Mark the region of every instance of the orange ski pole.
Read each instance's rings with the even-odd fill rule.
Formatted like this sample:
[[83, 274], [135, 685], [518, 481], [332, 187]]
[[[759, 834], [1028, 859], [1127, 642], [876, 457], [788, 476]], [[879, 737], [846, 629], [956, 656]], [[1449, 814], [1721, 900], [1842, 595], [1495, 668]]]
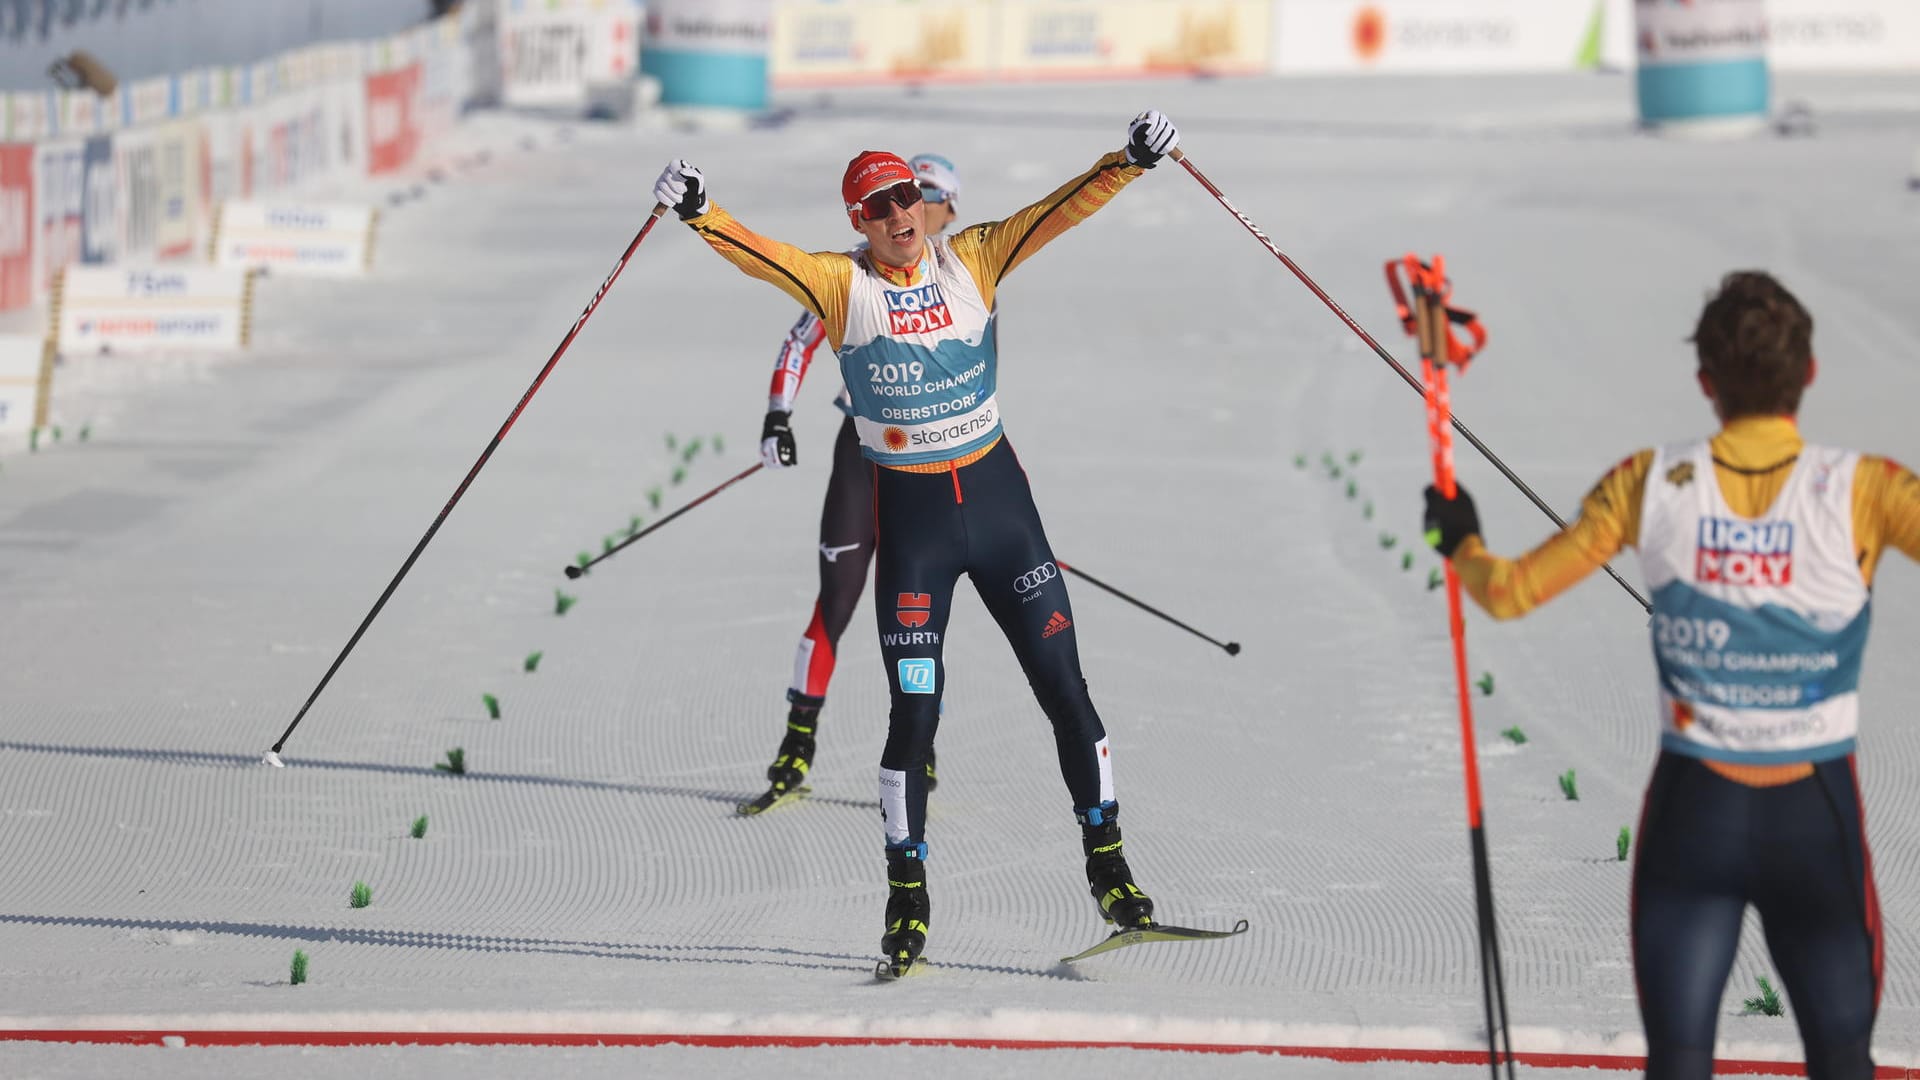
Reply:
[[[1386, 271], [1404, 323], [1416, 334], [1421, 355], [1426, 417], [1436, 486], [1449, 499], [1456, 493], [1450, 421], [1451, 414], [1447, 364], [1457, 364], [1462, 371], [1485, 341], [1485, 331], [1472, 313], [1447, 307], [1450, 285], [1446, 280], [1444, 259], [1437, 255], [1429, 266], [1408, 254], [1396, 267], [1405, 271], [1413, 296], [1410, 311], [1391, 262]], [[1513, 1077], [1513, 1052], [1499, 948], [1470, 693], [1459, 579], [1450, 560], [1444, 566], [1463, 756], [1466, 802], [1473, 861], [1490, 1073], [1499, 1080], [1502, 1043], [1508, 1078]], [[1462, 343], [1452, 332], [1453, 325], [1466, 327], [1473, 343]]]

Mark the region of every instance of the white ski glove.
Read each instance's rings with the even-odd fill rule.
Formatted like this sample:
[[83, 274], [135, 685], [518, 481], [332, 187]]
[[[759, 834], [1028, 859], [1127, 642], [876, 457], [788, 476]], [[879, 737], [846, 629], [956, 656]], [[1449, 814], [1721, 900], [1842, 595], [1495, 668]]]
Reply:
[[676, 159], [668, 164], [656, 182], [653, 191], [656, 202], [673, 208], [681, 220], [685, 221], [705, 213], [710, 209], [702, 172], [684, 159]]
[[1133, 119], [1129, 125], [1129, 138], [1126, 147], [1127, 158], [1134, 165], [1147, 169], [1153, 168], [1162, 157], [1177, 147], [1179, 138], [1177, 129], [1170, 119], [1157, 110], [1149, 109]]

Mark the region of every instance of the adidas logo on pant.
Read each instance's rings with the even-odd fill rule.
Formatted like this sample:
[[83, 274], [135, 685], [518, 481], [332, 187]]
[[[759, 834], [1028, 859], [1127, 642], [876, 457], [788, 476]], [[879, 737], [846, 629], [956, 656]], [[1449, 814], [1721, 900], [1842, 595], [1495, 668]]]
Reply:
[[1072, 622], [1058, 611], [1054, 611], [1049, 618], [1043, 630], [1042, 637], [1048, 639], [1072, 627]]

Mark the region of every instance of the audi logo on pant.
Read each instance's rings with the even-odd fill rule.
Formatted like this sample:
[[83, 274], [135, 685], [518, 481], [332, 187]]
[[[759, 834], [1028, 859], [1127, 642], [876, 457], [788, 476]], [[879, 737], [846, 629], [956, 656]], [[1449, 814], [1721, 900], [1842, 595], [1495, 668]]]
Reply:
[[1030, 593], [1058, 577], [1057, 567], [1051, 560], [1017, 577], [1015, 584], [1016, 591], [1021, 594]]

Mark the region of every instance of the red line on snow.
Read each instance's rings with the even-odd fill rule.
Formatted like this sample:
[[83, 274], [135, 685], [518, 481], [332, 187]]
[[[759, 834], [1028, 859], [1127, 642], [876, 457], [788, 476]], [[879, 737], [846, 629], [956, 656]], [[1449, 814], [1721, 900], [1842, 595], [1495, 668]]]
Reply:
[[[190, 1046], [441, 1046], [445, 1045], [645, 1047], [671, 1045], [716, 1048], [791, 1048], [912, 1046], [1005, 1050], [1118, 1049], [1312, 1058], [1352, 1063], [1482, 1064], [1487, 1055], [1475, 1050], [1129, 1041], [753, 1034], [419, 1031], [120, 1029], [0, 1029], [0, 1040], [100, 1044], [162, 1045], [170, 1037]], [[1585, 1068], [1625, 1071], [1644, 1069], [1644, 1056], [1585, 1053], [1517, 1052], [1515, 1063], [1542, 1068]], [[1793, 1062], [1723, 1059], [1715, 1061], [1716, 1076], [1805, 1076], [1804, 1066]], [[1874, 1073], [1876, 1080], [1920, 1080], [1920, 1070], [1901, 1066], [1879, 1066]]]

